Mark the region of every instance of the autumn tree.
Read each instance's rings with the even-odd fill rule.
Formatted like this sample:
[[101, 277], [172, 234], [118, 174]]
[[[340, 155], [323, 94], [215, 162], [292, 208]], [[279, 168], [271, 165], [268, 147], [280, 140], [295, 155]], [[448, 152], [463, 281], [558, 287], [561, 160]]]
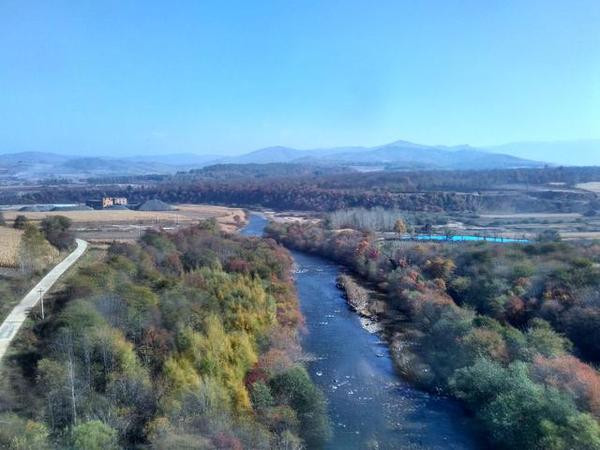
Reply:
[[406, 224], [403, 219], [400, 218], [396, 220], [396, 222], [394, 224], [394, 232], [401, 234], [405, 234], [407, 232], [407, 228]]
[[70, 228], [71, 228], [72, 220], [64, 216], [56, 215], [58, 216], [49, 216], [42, 220], [40, 227], [46, 239], [53, 245], [60, 250], [65, 250], [74, 246], [75, 238]]

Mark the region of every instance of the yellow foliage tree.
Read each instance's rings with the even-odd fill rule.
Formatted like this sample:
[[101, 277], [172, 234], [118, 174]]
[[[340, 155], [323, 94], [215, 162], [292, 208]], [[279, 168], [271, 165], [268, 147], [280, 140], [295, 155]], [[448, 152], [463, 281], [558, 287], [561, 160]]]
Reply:
[[398, 218], [395, 223], [394, 226], [394, 230], [395, 232], [400, 234], [404, 234], [407, 232], [407, 228], [406, 224], [402, 218]]

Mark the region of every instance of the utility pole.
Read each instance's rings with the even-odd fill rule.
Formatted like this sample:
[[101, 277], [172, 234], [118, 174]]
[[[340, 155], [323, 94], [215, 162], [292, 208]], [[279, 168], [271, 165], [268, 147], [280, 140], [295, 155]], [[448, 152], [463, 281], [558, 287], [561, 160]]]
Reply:
[[44, 307], [43, 292], [44, 292], [42, 288], [40, 288], [39, 291], [41, 307], [42, 320], [44, 320], [45, 316], [44, 311]]

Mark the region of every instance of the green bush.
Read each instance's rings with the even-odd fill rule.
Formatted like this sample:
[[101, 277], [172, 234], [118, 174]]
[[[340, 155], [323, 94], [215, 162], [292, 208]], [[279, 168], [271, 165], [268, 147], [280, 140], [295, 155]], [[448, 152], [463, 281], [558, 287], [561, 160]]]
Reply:
[[43, 450], [51, 447], [48, 440], [49, 434], [47, 427], [43, 424], [21, 418], [13, 414], [2, 414], [0, 417], [0, 448], [19, 450]]
[[72, 430], [73, 442], [73, 446], [75, 450], [112, 450], [118, 448], [117, 437], [117, 432], [115, 430], [99, 420], [93, 420], [77, 426]]
[[508, 449], [519, 448], [549, 448], [565, 450], [575, 448], [600, 449], [600, 426], [591, 416], [579, 412], [571, 398], [555, 389], [537, 384], [530, 379], [528, 366], [524, 363], [513, 363], [507, 368], [487, 359], [479, 359], [473, 366], [458, 370], [452, 382], [454, 393], [466, 402], [476, 413], [477, 417], [489, 431], [492, 441], [499, 447]]
[[270, 382], [271, 388], [276, 398], [282, 399], [290, 404], [297, 414], [300, 422], [301, 434], [304, 438], [309, 448], [319, 448], [323, 443], [329, 439], [331, 432], [327, 414], [327, 409], [326, 402], [322, 394], [312, 382], [308, 374], [304, 368], [296, 366], [281, 374], [274, 377]]

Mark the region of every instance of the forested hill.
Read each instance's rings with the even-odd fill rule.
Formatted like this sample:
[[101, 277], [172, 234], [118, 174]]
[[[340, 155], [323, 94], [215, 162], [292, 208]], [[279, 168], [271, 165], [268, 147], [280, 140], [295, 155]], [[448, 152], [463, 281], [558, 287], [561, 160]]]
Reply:
[[146, 447], [160, 449], [198, 448], [215, 449], [320, 447], [329, 432], [324, 400], [300, 362], [302, 354], [297, 337], [302, 320], [290, 275], [291, 259], [286, 251], [272, 241], [221, 234], [213, 220], [175, 233], [147, 232], [136, 245], [112, 244], [103, 259], [87, 264], [69, 278], [62, 293], [49, 309], [49, 317], [21, 337], [16, 355], [8, 362], [0, 393], [0, 448], [48, 448], [103, 449]]

